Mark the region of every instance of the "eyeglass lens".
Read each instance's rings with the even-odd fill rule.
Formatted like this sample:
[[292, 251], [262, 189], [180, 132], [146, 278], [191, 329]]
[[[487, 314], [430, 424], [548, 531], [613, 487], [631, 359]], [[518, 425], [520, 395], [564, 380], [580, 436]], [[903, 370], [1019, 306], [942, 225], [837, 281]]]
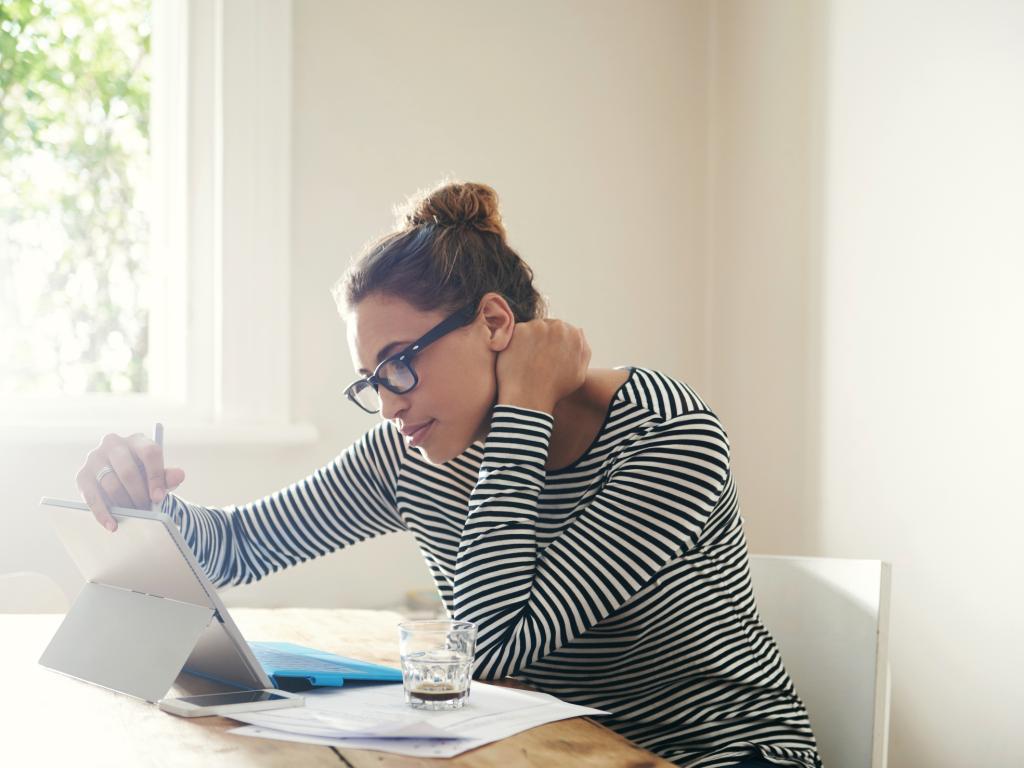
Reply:
[[[377, 374], [378, 380], [385, 386], [398, 393], [406, 392], [415, 385], [416, 379], [408, 363], [400, 360], [391, 360], [382, 365]], [[367, 382], [363, 381], [355, 387], [353, 394], [354, 397], [362, 407], [371, 411], [380, 411], [381, 403], [379, 395], [375, 388]]]

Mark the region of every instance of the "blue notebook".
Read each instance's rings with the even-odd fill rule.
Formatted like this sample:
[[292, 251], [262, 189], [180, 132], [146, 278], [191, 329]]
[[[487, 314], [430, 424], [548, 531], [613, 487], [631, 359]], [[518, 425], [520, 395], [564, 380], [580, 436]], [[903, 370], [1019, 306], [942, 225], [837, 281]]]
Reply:
[[339, 687], [344, 685], [345, 681], [402, 681], [402, 674], [399, 668], [362, 661], [299, 645], [281, 642], [249, 642], [252, 651], [276, 687], [285, 690], [300, 690], [312, 687], [324, 686]]

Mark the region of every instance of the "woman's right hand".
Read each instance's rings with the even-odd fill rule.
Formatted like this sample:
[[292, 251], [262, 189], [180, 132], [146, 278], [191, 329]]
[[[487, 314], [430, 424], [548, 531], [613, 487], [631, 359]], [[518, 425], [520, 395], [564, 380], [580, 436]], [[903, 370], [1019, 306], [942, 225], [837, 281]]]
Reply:
[[[125, 437], [110, 433], [104, 436], [97, 447], [88, 453], [85, 462], [76, 475], [76, 483], [83, 500], [87, 503], [97, 521], [113, 532], [118, 526], [109, 511], [108, 505], [132, 508], [147, 509], [163, 500], [168, 490], [172, 490], [183, 482], [186, 473], [180, 468], [164, 468], [162, 447], [151, 439], [140, 433]], [[106, 471], [98, 481], [97, 476], [105, 466], [114, 471]]]

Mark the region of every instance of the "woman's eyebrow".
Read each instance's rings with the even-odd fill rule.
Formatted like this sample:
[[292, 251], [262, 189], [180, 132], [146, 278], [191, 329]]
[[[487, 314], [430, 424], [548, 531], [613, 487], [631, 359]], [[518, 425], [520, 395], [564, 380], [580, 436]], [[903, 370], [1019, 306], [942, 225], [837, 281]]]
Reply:
[[[412, 342], [406, 341], [395, 341], [389, 343], [378, 352], [377, 357], [377, 362], [378, 364], [386, 358], [394, 347], [401, 347], [407, 345]], [[363, 374], [367, 374], [372, 373], [361, 367], [357, 372]]]

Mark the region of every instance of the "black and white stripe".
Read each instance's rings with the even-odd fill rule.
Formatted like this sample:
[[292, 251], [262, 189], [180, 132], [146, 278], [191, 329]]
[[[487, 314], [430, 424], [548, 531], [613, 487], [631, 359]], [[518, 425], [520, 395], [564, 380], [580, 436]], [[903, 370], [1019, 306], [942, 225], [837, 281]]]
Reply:
[[554, 421], [548, 413], [504, 405], [495, 406], [488, 437], [445, 465], [433, 466], [405, 445], [396, 427], [383, 421], [328, 465], [291, 486], [244, 506], [212, 510], [173, 498], [174, 516], [201, 563], [218, 586], [251, 582], [273, 571], [391, 531], [409, 530], [415, 536], [450, 616], [479, 623], [475, 679], [491, 680], [513, 675], [565, 700], [613, 712], [601, 722], [669, 760], [690, 766], [729, 766], [745, 755], [758, 754], [778, 765], [819, 766], [808, 718], [754, 605], [737, 495], [729, 460], [729, 441], [718, 419], [687, 385], [654, 370], [635, 368], [612, 400], [604, 425], [588, 451], [568, 468], [544, 470]]

